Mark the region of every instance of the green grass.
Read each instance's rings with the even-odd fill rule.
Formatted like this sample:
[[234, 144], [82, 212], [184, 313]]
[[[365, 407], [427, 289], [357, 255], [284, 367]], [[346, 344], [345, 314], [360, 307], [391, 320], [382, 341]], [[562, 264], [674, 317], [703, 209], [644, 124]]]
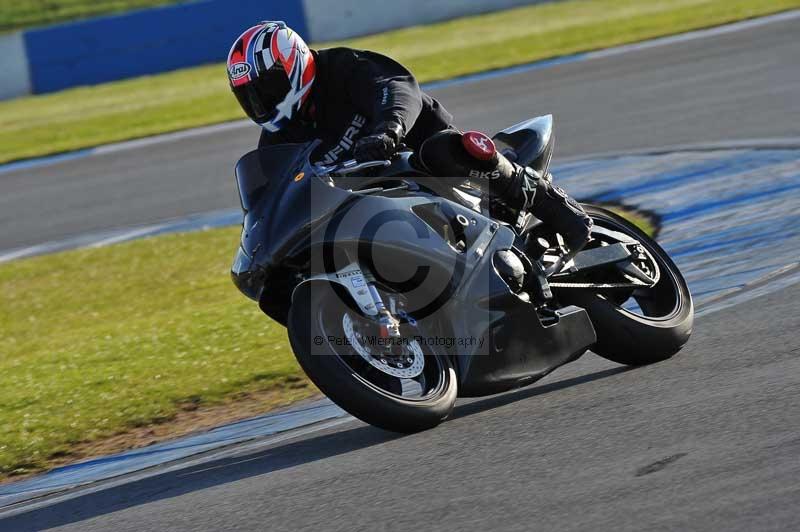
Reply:
[[[557, 3], [538, 5], [335, 43], [370, 49], [389, 54], [409, 66], [423, 82], [567, 54], [602, 48], [715, 25], [800, 7], [799, 0], [571, 0]], [[228, 89], [223, 65], [211, 65], [169, 73], [0, 103], [0, 163], [231, 120], [244, 117]]]
[[659, 228], [656, 221], [645, 213], [640, 212], [634, 209], [618, 205], [604, 205], [604, 207], [621, 217], [625, 218], [632, 223], [649, 236], [654, 237], [657, 233]]
[[168, 4], [177, 3], [179, 0], [0, 0], [0, 32], [73, 20], [86, 18], [99, 15], [123, 12], [138, 9]]
[[103, 248], [74, 251], [0, 265], [0, 476], [39, 470], [80, 442], [93, 441], [138, 426], [171, 419], [179, 410], [181, 403], [218, 404], [238, 393], [277, 390], [283, 394], [277, 404], [313, 394], [314, 389], [296, 381], [303, 375], [288, 346], [284, 329], [264, 316], [255, 304], [240, 294], [230, 282], [229, 268], [238, 240], [238, 227], [181, 235], [170, 235]]

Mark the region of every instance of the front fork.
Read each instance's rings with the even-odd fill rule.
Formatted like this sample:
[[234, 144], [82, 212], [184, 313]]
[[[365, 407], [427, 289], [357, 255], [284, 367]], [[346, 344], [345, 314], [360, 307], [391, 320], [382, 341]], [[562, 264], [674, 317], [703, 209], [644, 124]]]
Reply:
[[340, 285], [345, 289], [364, 315], [369, 316], [376, 320], [379, 326], [380, 336], [384, 338], [401, 337], [400, 327], [401, 321], [398, 317], [404, 314], [401, 309], [396, 308], [397, 304], [394, 298], [387, 305], [377, 288], [374, 276], [368, 271], [362, 270], [358, 263], [354, 262], [333, 274], [319, 276], [319, 278], [325, 278]]
[[380, 338], [398, 338], [401, 336], [400, 329], [400, 322], [395, 316], [396, 309], [390, 309], [386, 307], [381, 296], [376, 287], [371, 275], [367, 272], [366, 277], [369, 294], [378, 313], [378, 319], [380, 334]]

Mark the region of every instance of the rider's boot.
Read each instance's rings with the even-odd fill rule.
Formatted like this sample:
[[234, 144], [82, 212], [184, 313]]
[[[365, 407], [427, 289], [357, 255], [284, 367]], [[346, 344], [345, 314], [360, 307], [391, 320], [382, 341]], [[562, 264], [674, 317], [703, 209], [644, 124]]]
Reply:
[[562, 236], [565, 246], [570, 253], [576, 253], [582, 249], [589, 239], [594, 222], [577, 201], [570, 197], [559, 187], [553, 185], [551, 180], [528, 167], [513, 164], [514, 172], [507, 180], [508, 185], [504, 187], [501, 193], [495, 196], [495, 203], [500, 202], [506, 209], [499, 208], [500, 212], [504, 211], [513, 218], [505, 217], [501, 219], [514, 225], [524, 223], [521, 214], [530, 213]]

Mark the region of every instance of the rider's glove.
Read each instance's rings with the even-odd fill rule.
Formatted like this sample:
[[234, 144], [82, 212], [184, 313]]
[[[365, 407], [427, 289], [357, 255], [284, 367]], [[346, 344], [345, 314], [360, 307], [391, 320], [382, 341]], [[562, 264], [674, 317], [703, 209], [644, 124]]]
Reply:
[[359, 162], [390, 160], [395, 154], [402, 138], [402, 126], [395, 123], [383, 123], [378, 126], [371, 135], [362, 138], [358, 140], [354, 149], [354, 158]]

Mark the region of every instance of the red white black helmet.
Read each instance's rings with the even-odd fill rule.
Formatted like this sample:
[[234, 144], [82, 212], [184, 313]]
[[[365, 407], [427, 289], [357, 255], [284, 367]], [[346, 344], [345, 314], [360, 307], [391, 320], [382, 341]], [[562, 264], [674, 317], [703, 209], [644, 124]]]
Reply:
[[310, 96], [310, 91], [316, 75], [316, 67], [314, 57], [304, 40], [281, 21], [262, 23], [247, 30], [236, 40], [229, 54], [227, 65], [231, 87], [241, 106], [252, 120], [270, 132], [281, 131]]

